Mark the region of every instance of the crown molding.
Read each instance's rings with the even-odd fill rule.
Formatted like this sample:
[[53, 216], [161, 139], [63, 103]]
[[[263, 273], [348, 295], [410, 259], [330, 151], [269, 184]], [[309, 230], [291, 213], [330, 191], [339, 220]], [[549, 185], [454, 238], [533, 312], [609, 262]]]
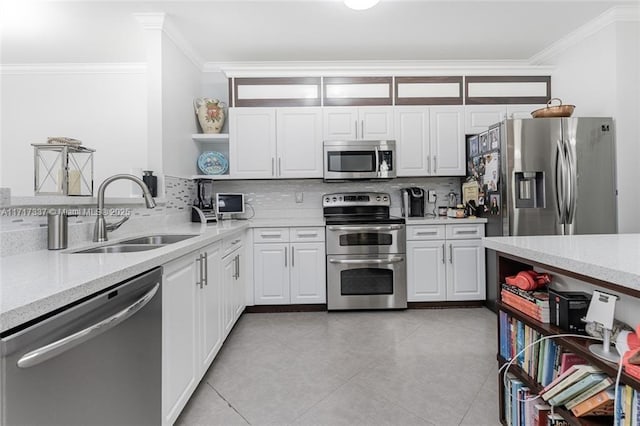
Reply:
[[198, 70], [203, 71], [204, 60], [195, 50], [191, 44], [182, 34], [173, 23], [169, 16], [162, 11], [157, 13], [134, 13], [133, 16], [139, 23], [144, 30], [162, 31], [187, 58], [195, 65]]
[[439, 76], [460, 74], [469, 75], [493, 75], [497, 73], [503, 75], [547, 75], [554, 68], [550, 66], [533, 66], [526, 61], [322, 61], [318, 62], [314, 61], [280, 62], [209, 62], [204, 64], [203, 72], [208, 73], [223, 73], [227, 78], [236, 77], [264, 77], [331, 76]]
[[62, 74], [142, 74], [146, 73], [147, 67], [146, 63], [37, 63], [33, 64], [6, 64], [0, 65], [0, 74], [5, 75]]
[[605, 28], [611, 24], [619, 22], [640, 22], [640, 5], [627, 5], [623, 6], [616, 6], [609, 9], [591, 21], [585, 24], [531, 57], [528, 62], [534, 65], [540, 65], [545, 63], [566, 50]]

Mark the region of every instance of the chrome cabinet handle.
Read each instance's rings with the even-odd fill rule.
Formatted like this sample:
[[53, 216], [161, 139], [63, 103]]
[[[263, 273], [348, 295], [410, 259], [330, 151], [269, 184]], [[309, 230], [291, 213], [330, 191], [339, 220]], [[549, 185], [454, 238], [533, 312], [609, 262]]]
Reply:
[[445, 244], [442, 244], [442, 263], [445, 264], [446, 262], [445, 258], [446, 260]]
[[240, 277], [240, 258], [238, 253], [236, 256], [236, 279], [239, 279]]
[[291, 258], [291, 266], [292, 268], [296, 265], [294, 263], [295, 261], [295, 250], [293, 246], [292, 245]]
[[161, 283], [156, 283], [152, 289], [134, 303], [115, 314], [97, 323], [77, 332], [23, 355], [17, 362], [18, 368], [28, 368], [39, 364], [61, 354], [70, 349], [107, 331], [134, 315], [144, 307], [155, 295]]
[[273, 156], [271, 160], [272, 172], [272, 176], [276, 175], [275, 174], [275, 159]]
[[286, 248], [285, 246], [284, 264], [285, 267], [287, 267], [288, 250], [287, 246]]
[[427, 156], [427, 173], [430, 174], [431, 172], [431, 157], [429, 156]]
[[452, 263], [452, 244], [449, 244], [449, 262]]
[[433, 173], [437, 173], [437, 156], [435, 155], [433, 155]]
[[205, 286], [208, 286], [208, 254], [206, 251], [203, 256], [204, 262], [204, 268], [203, 266], [204, 276], [203, 280]]
[[417, 234], [415, 235], [436, 235], [437, 233], [437, 231], [428, 231], [430, 232], [423, 231], [419, 231], [415, 233]]
[[403, 229], [403, 225], [391, 225], [387, 226], [330, 226], [327, 228], [331, 231], [386, 231], [399, 230]]
[[474, 230], [460, 230], [454, 231], [454, 234], [458, 235], [461, 234], [477, 234], [478, 232], [478, 230], [476, 229]]
[[358, 139], [358, 128], [357, 124], [358, 124], [357, 120], [354, 121], [355, 133], [355, 139]]
[[364, 139], [364, 120], [361, 120], [361, 138]]
[[281, 157], [279, 157], [278, 160], [278, 176], [281, 176], [282, 175], [281, 168]]
[[198, 286], [202, 289], [202, 279], [203, 275], [202, 270], [203, 259], [202, 255], [199, 255], [199, 256], [196, 260], [198, 275], [196, 282], [196, 286]]
[[[269, 233], [261, 232], [260, 235], [261, 238], [279, 238], [283, 235], [279, 232], [277, 232]], [[234, 242], [231, 244], [235, 244], [238, 242]], [[240, 240], [235, 240], [238, 241]]]
[[330, 258], [328, 261], [334, 264], [391, 264], [405, 261], [403, 257], [394, 257], [389, 259], [358, 259], [342, 260]]

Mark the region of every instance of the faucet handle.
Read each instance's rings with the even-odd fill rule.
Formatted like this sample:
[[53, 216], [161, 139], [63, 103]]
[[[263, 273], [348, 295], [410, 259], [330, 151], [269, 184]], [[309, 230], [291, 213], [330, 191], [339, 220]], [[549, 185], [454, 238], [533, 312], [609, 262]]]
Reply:
[[109, 224], [106, 224], [106, 227], [107, 231], [113, 231], [117, 229], [128, 220], [129, 220], [130, 217], [128, 216], [124, 216], [122, 219], [117, 222]]

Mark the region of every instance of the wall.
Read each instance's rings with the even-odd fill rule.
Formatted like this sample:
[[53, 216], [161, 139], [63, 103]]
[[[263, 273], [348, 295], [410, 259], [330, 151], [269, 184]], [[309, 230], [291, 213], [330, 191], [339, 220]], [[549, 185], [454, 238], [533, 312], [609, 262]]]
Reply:
[[640, 211], [640, 198], [638, 194], [637, 183], [640, 179], [640, 169], [637, 165], [640, 154], [639, 142], [640, 138], [640, 99], [640, 70], [639, 61], [640, 49], [639, 22], [620, 22], [610, 24], [550, 59], [556, 67], [552, 75], [552, 92], [554, 96], [562, 98], [564, 102], [577, 105], [574, 116], [613, 116], [616, 124], [618, 199], [618, 225], [620, 233], [640, 232], [640, 223], [637, 219], [636, 212]]
[[[437, 198], [436, 205], [447, 205], [447, 194], [452, 190], [460, 196], [460, 177], [444, 178], [399, 178], [384, 182], [378, 181], [357, 181], [341, 183], [327, 183], [319, 179], [281, 180], [215, 181], [213, 185], [213, 192], [242, 192], [247, 194], [246, 202], [254, 208], [256, 218], [277, 218], [281, 217], [296, 218], [322, 218], [322, 195], [328, 193], [361, 191], [380, 192], [387, 192], [391, 194], [391, 214], [399, 217], [401, 203], [400, 188], [415, 186], [436, 190]], [[295, 193], [300, 191], [303, 195], [303, 203], [295, 203]], [[251, 216], [252, 212], [249, 207], [245, 216]], [[433, 211], [434, 205], [429, 205], [428, 212]]]
[[194, 98], [201, 97], [201, 83], [202, 74], [200, 70], [176, 45], [170, 37], [162, 33], [162, 152], [163, 170], [164, 174], [186, 177], [197, 174], [196, 163], [199, 151], [197, 145], [191, 138], [191, 134], [200, 132], [198, 127], [193, 105]]
[[[2, 116], [0, 172], [0, 187], [10, 187], [14, 196], [33, 196], [34, 163], [32, 143], [46, 143], [48, 136], [67, 136], [81, 140], [85, 146], [96, 149], [94, 156], [94, 189], [107, 177], [116, 173], [139, 173], [146, 165], [147, 134], [146, 85], [144, 66], [84, 70], [80, 67], [69, 66], [67, 71], [54, 71], [53, 67], [40, 69], [36, 66], [17, 72], [2, 72]], [[109, 188], [109, 196], [128, 196], [132, 194], [132, 185], [125, 182], [118, 182]]]

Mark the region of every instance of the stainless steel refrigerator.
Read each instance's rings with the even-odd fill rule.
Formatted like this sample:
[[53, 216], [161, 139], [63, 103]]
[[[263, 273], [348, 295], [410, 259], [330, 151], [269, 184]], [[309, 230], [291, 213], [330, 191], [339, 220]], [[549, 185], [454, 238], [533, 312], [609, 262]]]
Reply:
[[[489, 128], [487, 132], [468, 138], [468, 174], [476, 177], [481, 187], [480, 197], [485, 206], [486, 236], [515, 236], [617, 233], [617, 202], [614, 125], [612, 118], [537, 118], [505, 120]], [[489, 250], [487, 254], [487, 298], [489, 306], [495, 309], [495, 301], [497, 297], [495, 253]]]

